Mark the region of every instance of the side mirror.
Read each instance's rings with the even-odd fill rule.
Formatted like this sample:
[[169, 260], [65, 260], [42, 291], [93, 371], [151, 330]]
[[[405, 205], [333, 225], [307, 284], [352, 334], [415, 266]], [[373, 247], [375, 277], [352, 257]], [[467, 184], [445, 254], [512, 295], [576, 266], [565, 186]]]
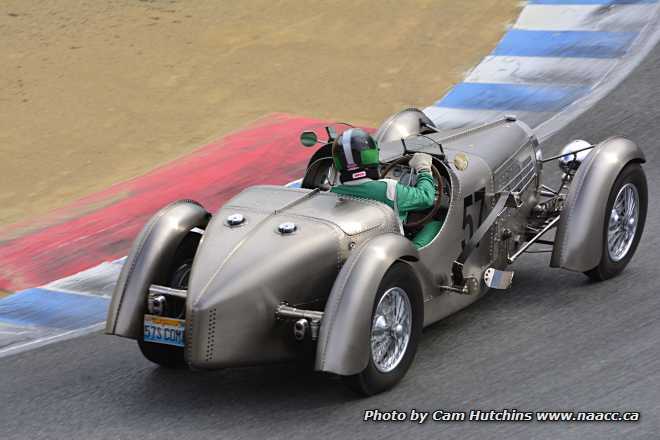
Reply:
[[317, 144], [318, 142], [318, 138], [315, 132], [311, 131], [303, 131], [300, 136], [300, 141], [303, 146], [307, 147], [311, 147]]

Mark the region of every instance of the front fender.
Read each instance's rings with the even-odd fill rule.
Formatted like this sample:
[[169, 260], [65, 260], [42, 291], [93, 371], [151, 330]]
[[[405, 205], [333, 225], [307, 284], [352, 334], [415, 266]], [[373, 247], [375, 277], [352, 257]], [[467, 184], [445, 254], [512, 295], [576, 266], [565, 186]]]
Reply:
[[131, 250], [123, 266], [113, 294], [106, 323], [105, 333], [136, 339], [141, 334], [142, 317], [145, 312], [147, 291], [150, 285], [164, 276], [169, 267], [179, 245], [192, 228], [205, 228], [211, 215], [200, 205], [194, 202], [184, 200], [172, 203], [156, 213], [144, 227], [134, 242]]
[[558, 226], [550, 264], [551, 267], [559, 267], [574, 271], [584, 272], [592, 269], [598, 265], [602, 257], [603, 241], [603, 227], [605, 220], [607, 203], [611, 189], [618, 175], [629, 162], [645, 162], [645, 155], [636, 144], [624, 138], [612, 137], [597, 145], [580, 166], [574, 177], [570, 187]]
[[399, 234], [387, 233], [373, 238], [351, 253], [341, 270], [333, 286], [326, 305], [319, 335], [315, 366], [316, 370], [330, 372], [342, 375], [352, 375], [361, 372], [368, 364], [370, 347], [369, 342], [372, 310], [379, 285], [388, 268], [399, 259], [414, 265], [419, 258], [418, 249], [407, 239]]

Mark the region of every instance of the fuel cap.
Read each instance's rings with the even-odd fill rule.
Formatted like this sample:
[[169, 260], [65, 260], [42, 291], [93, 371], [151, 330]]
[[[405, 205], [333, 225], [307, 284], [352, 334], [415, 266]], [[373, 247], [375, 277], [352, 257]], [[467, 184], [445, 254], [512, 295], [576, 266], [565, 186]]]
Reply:
[[226, 220], [228, 226], [237, 226], [245, 222], [245, 217], [241, 214], [240, 213], [236, 213], [228, 216]]
[[291, 222], [284, 222], [286, 223], [281, 223], [278, 227], [278, 232], [282, 234], [289, 234], [294, 232], [297, 228], [296, 224]]

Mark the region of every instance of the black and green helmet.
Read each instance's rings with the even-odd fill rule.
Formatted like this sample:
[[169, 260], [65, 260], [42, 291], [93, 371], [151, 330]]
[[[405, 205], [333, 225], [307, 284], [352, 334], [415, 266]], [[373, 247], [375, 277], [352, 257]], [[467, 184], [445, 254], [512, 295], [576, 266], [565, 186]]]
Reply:
[[334, 140], [332, 151], [335, 168], [341, 173], [340, 176], [342, 182], [354, 180], [367, 177], [374, 179], [378, 179], [379, 149], [376, 142], [368, 133], [361, 129], [357, 128], [352, 128], [345, 131]]

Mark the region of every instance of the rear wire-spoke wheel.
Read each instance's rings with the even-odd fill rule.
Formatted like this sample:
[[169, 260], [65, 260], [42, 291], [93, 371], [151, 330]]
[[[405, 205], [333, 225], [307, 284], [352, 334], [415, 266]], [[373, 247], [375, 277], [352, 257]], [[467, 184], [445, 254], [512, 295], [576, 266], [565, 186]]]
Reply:
[[631, 163], [624, 168], [617, 178], [610, 192], [606, 209], [606, 216], [603, 228], [603, 244], [601, 261], [595, 268], [585, 273], [594, 280], [599, 281], [608, 279], [620, 273], [627, 265], [634, 254], [643, 232], [647, 209], [647, 184], [645, 175], [640, 165], [636, 163]]
[[401, 380], [412, 363], [422, 331], [422, 300], [418, 282], [410, 267], [404, 263], [395, 263], [383, 277], [376, 296], [371, 319], [371, 327], [369, 337], [369, 361], [367, 367], [358, 374], [344, 378], [347, 384], [358, 393], [365, 395], [373, 395], [384, 391], [392, 387]]
[[[191, 233], [183, 240], [176, 253], [168, 273], [167, 286], [173, 288], [183, 290], [187, 290], [193, 259], [201, 237], [199, 234]], [[138, 345], [144, 357], [153, 362], [161, 366], [168, 368], [182, 368], [186, 366], [184, 358], [183, 349], [179, 347], [161, 344], [145, 342], [141, 336], [138, 340]], [[183, 319], [185, 311], [185, 302], [175, 308], [173, 317]]]
[[383, 373], [390, 372], [398, 366], [406, 351], [410, 338], [412, 326], [412, 307], [407, 293], [401, 287], [392, 287], [383, 294], [376, 307], [372, 322], [370, 341], [372, 359], [377, 370]]

